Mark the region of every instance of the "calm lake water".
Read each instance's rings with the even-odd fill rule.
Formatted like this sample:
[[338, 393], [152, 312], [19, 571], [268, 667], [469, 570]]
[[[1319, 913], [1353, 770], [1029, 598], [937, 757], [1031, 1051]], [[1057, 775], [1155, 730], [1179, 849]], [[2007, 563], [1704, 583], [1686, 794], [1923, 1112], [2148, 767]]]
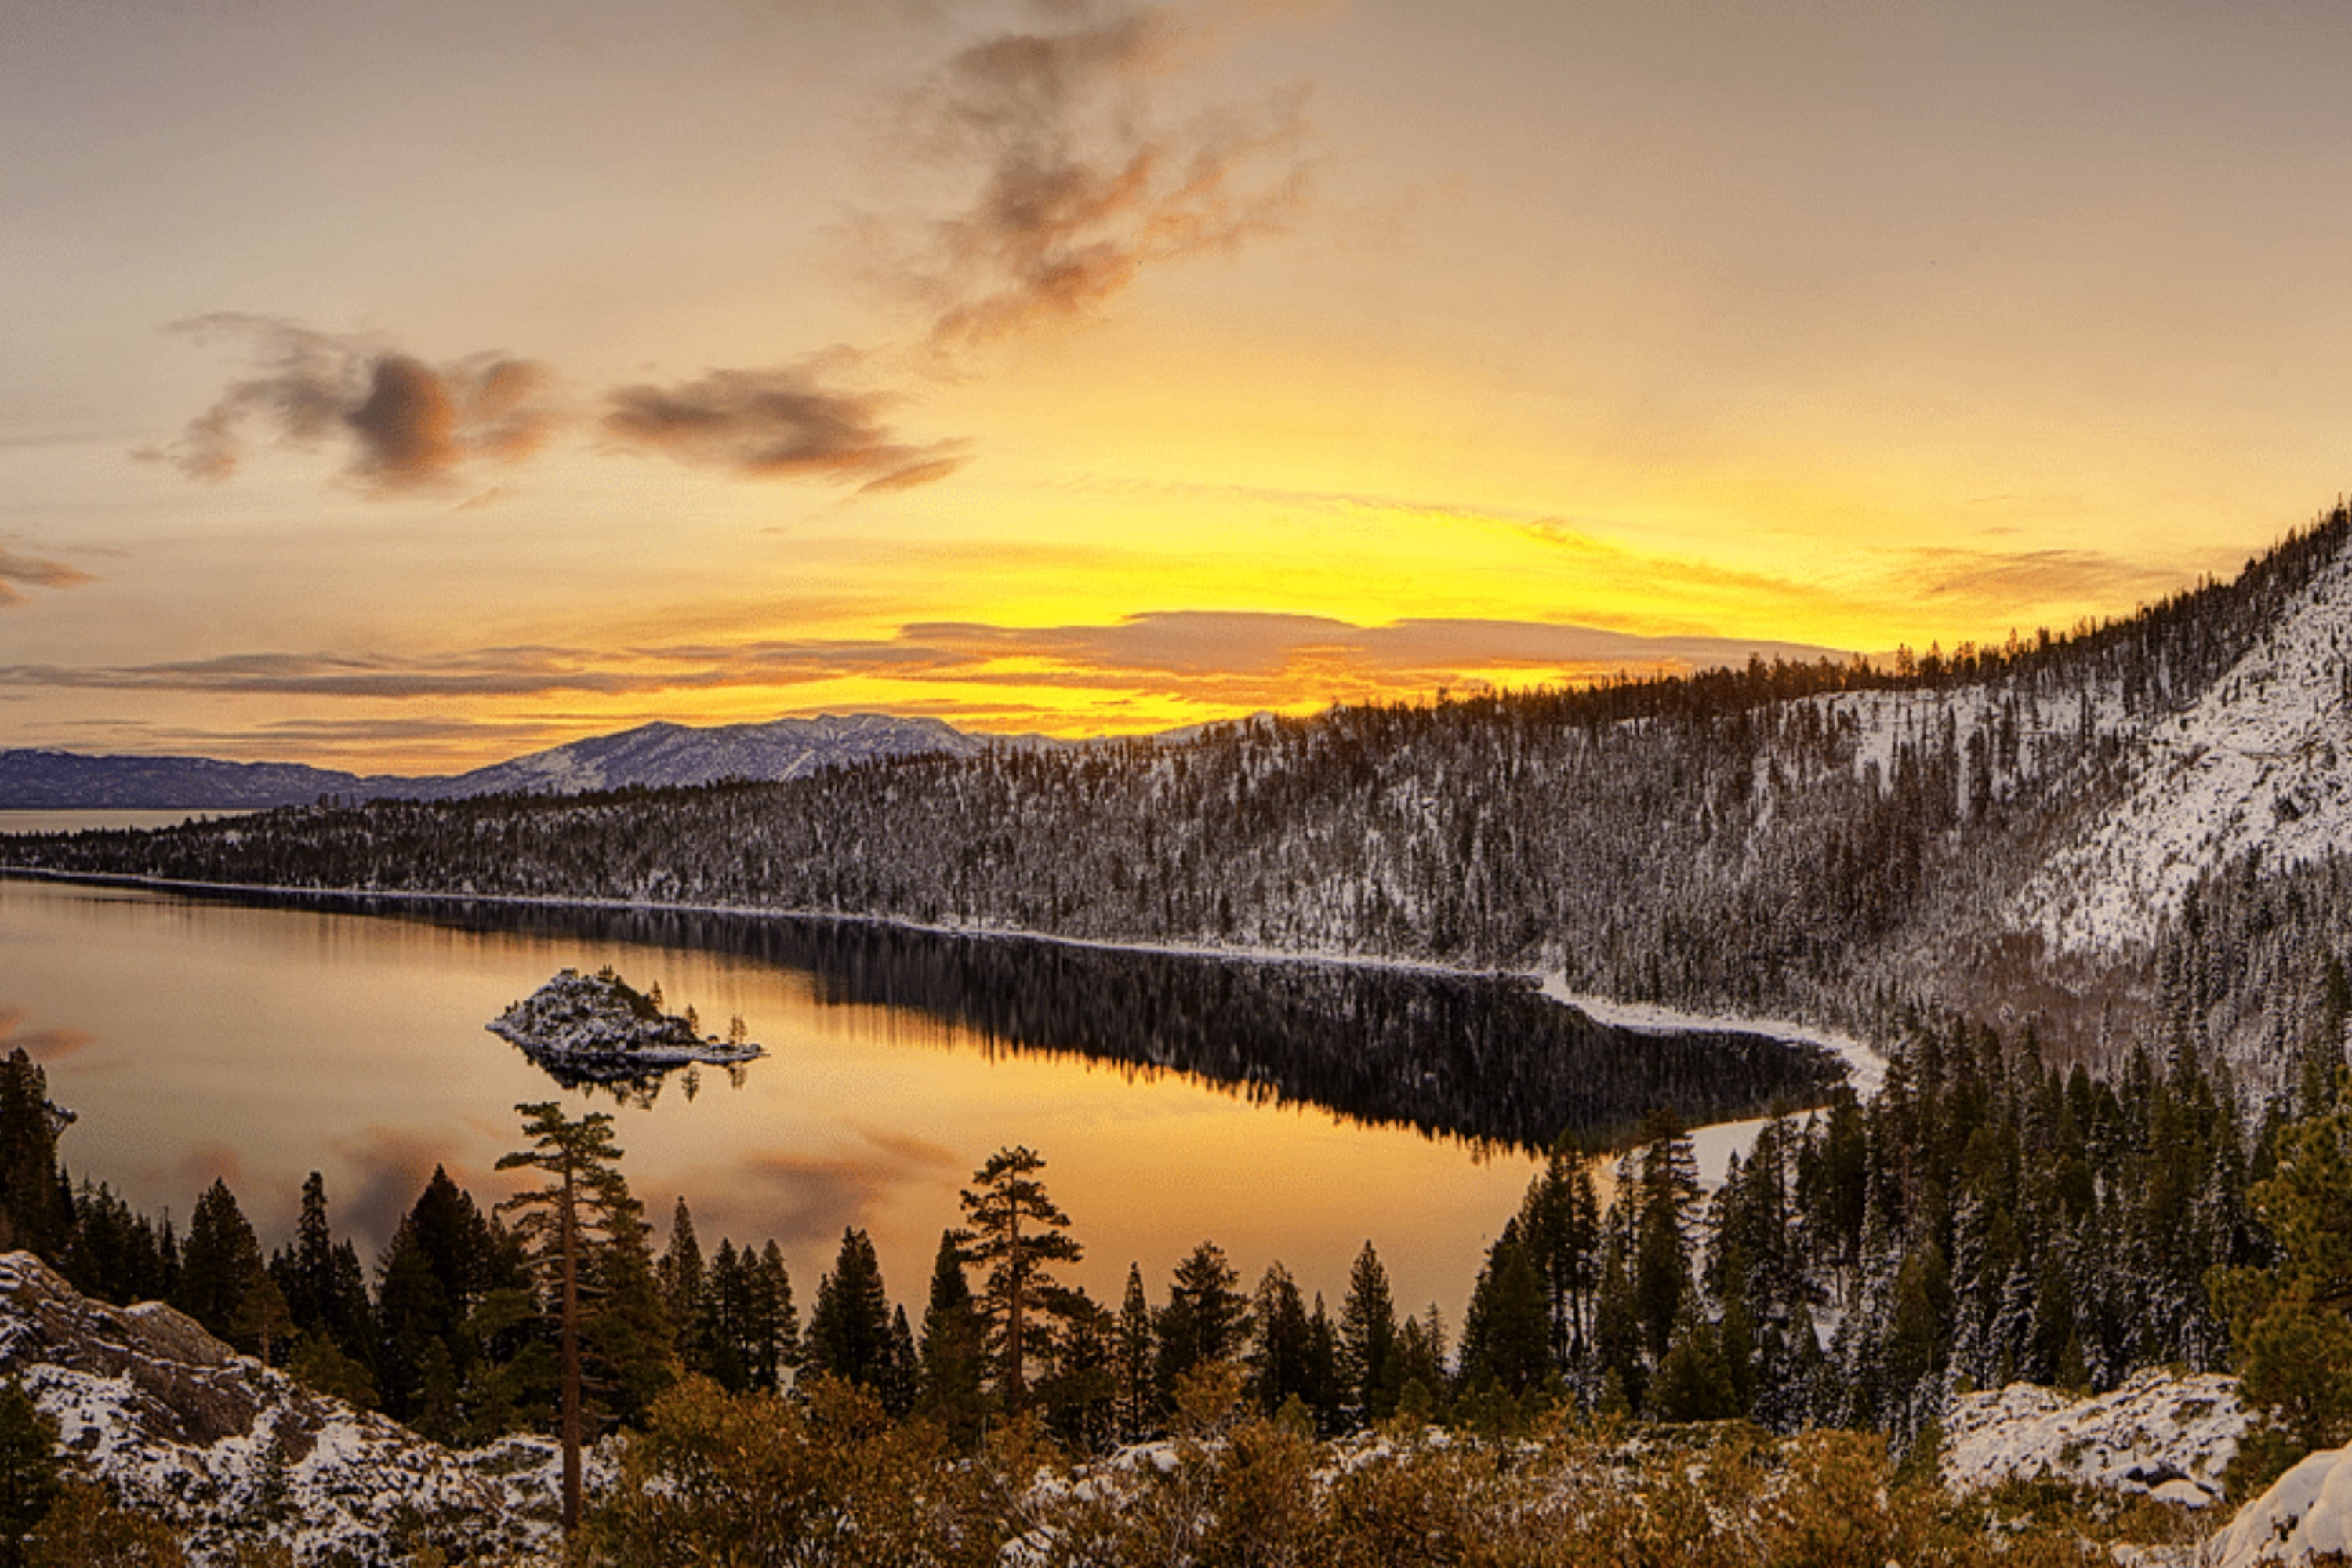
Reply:
[[[212, 1177], [225, 1175], [269, 1245], [289, 1234], [304, 1173], [322, 1171], [335, 1221], [372, 1258], [437, 1163], [487, 1204], [507, 1189], [490, 1167], [517, 1142], [516, 1102], [561, 1097], [613, 1111], [630, 1183], [662, 1226], [683, 1193], [704, 1242], [780, 1240], [804, 1309], [847, 1224], [871, 1230], [892, 1291], [917, 1317], [940, 1231], [960, 1222], [957, 1192], [991, 1152], [1013, 1142], [1034, 1146], [1087, 1256], [1070, 1276], [1114, 1303], [1133, 1259], [1155, 1294], [1196, 1241], [1214, 1238], [1251, 1282], [1276, 1258], [1337, 1306], [1354, 1252], [1369, 1237], [1382, 1252], [1402, 1307], [1435, 1300], [1456, 1324], [1477, 1266], [1535, 1168], [1529, 1145], [1580, 1120], [1596, 1131], [1670, 1098], [1701, 1120], [1728, 1118], [1760, 1098], [1723, 1077], [1812, 1087], [1821, 1068], [1755, 1039], [1623, 1037], [1504, 980], [1127, 953], [1006, 939], [942, 937], [854, 923], [323, 900], [261, 903], [0, 877], [0, 1052], [21, 1045], [47, 1066], [53, 1099], [81, 1117], [62, 1142], [72, 1172], [108, 1180], [140, 1206], [184, 1217]], [[607, 965], [718, 1029], [738, 1014], [771, 1054], [741, 1070], [669, 1079], [648, 1105], [562, 1089], [483, 1025], [561, 968]]]

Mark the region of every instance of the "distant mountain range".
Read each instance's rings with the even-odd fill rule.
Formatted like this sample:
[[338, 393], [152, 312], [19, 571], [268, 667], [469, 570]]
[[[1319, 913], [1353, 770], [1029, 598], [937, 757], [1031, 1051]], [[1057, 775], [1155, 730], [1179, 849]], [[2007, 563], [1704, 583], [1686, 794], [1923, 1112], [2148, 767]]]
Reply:
[[[992, 742], [938, 721], [869, 713], [699, 728], [661, 721], [554, 748], [451, 776], [366, 775], [290, 763], [247, 763], [189, 756], [89, 755], [34, 749], [0, 750], [0, 809], [246, 809], [314, 803], [322, 797], [446, 800], [503, 793], [578, 793], [635, 786], [680, 786], [735, 778], [768, 782], [793, 779], [837, 763], [924, 752], [971, 755]], [[1023, 736], [1013, 744], [1052, 744], [1039, 737]]]

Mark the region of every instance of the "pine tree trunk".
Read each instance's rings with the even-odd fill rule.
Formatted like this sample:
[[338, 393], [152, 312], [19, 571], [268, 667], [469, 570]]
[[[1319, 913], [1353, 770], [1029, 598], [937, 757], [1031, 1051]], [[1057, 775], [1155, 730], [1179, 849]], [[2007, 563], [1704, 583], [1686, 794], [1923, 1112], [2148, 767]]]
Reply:
[[561, 1368], [562, 1527], [567, 1541], [575, 1533], [581, 1519], [582, 1462], [581, 1367], [578, 1337], [577, 1240], [576, 1211], [572, 1173], [566, 1169], [559, 1221], [562, 1281], [560, 1346]]
[[1025, 1406], [1024, 1316], [1025, 1278], [1023, 1265], [1018, 1208], [1011, 1212], [1008, 1255], [1007, 1360], [1005, 1381], [1005, 1405], [1009, 1413], [1019, 1414]]

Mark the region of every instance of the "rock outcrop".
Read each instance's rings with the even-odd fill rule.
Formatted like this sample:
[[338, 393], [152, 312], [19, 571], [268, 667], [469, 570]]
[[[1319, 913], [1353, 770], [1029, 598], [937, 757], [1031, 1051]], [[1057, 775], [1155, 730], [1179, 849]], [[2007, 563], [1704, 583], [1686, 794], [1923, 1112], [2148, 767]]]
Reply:
[[1961, 1395], [1953, 1401], [1944, 1423], [1943, 1480], [1956, 1491], [1993, 1486], [2011, 1479], [2053, 1479], [2150, 1496], [2200, 1510], [2219, 1504], [2224, 1497], [2224, 1474], [2250, 1422], [2234, 1378], [2208, 1373], [2178, 1377], [2152, 1369], [2139, 1373], [2108, 1394], [2080, 1399], [2042, 1386], [2016, 1384], [1998, 1391]]
[[523, 1554], [552, 1542], [555, 1450], [547, 1440], [510, 1438], [484, 1449], [457, 1452], [429, 1442], [392, 1420], [314, 1392], [215, 1340], [189, 1317], [159, 1303], [117, 1308], [87, 1300], [37, 1258], [21, 1252], [0, 1255], [0, 1375], [16, 1377], [58, 1424], [65, 1448], [130, 1506], [164, 1520], [185, 1533], [199, 1562], [225, 1554], [236, 1542], [283, 1541], [301, 1563], [398, 1562], [423, 1545]]

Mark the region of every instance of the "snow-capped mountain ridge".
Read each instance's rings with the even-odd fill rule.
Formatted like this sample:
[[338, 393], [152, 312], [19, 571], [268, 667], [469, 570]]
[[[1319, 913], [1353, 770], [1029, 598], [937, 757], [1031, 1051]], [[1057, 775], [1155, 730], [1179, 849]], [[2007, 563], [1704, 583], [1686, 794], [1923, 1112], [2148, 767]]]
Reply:
[[1035, 736], [1002, 741], [961, 731], [938, 720], [864, 713], [709, 727], [657, 722], [566, 744], [454, 775], [360, 774], [289, 763], [241, 763], [198, 757], [95, 756], [37, 749], [0, 750], [0, 809], [142, 808], [233, 809], [309, 804], [324, 796], [445, 800], [507, 793], [578, 793], [629, 787], [673, 787], [734, 779], [771, 782], [800, 777], [831, 765], [925, 752], [971, 756], [993, 743], [1042, 744]]
[[394, 792], [423, 798], [455, 798], [499, 793], [580, 793], [635, 785], [653, 787], [683, 786], [732, 779], [770, 782], [795, 778], [835, 763], [929, 752], [970, 756], [990, 743], [934, 719], [859, 714], [697, 728], [663, 721], [562, 746], [445, 779], [415, 781], [422, 789]]

